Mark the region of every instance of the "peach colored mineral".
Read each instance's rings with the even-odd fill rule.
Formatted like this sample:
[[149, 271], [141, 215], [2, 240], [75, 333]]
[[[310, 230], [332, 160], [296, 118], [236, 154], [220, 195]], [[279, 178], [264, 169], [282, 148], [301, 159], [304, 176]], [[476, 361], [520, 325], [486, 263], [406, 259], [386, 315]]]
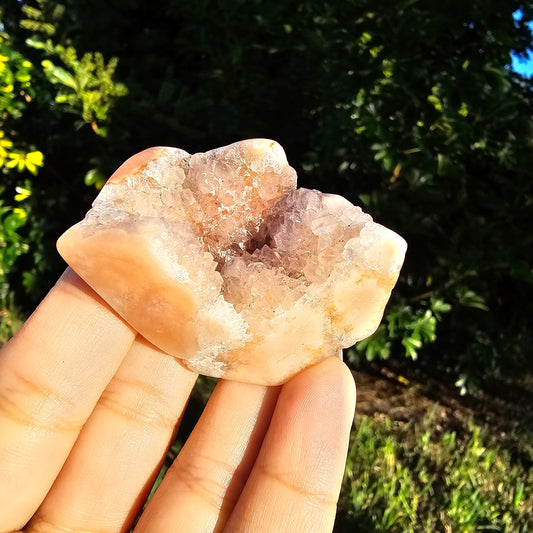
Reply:
[[193, 155], [177, 148], [155, 147], [133, 156], [110, 177], [83, 221], [70, 228], [58, 241], [58, 250], [70, 266], [135, 329], [160, 349], [182, 360], [187, 367], [204, 375], [270, 385], [282, 383], [306, 366], [325, 358], [371, 334], [377, 327], [403, 261], [407, 244], [399, 235], [372, 221], [371, 217], [341, 197], [306, 189], [296, 189], [296, 173], [288, 164], [282, 146], [270, 140], [254, 139]]

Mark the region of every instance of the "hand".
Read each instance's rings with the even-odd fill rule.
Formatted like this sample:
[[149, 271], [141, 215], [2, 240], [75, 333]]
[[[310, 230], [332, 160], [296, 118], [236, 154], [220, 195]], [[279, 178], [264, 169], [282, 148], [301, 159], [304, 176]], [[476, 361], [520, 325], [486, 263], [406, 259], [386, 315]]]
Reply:
[[[163, 461], [197, 376], [138, 336], [73, 272], [68, 270], [19, 332], [0, 352], [0, 533], [21, 529], [29, 533], [68, 532], [127, 532], [144, 503]], [[144, 512], [134, 532], [205, 532], [209, 531], [252, 532], [323, 532], [332, 530], [344, 466], [355, 401], [354, 382], [347, 368], [334, 357], [306, 370], [281, 387], [267, 387], [220, 380], [192, 434]]]

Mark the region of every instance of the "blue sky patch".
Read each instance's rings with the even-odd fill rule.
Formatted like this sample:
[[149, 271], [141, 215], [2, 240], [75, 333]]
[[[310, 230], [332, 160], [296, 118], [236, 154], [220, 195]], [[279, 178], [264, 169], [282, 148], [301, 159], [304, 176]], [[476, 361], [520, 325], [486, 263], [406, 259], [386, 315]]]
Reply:
[[[533, 54], [529, 53], [527, 58], [522, 58], [515, 55], [511, 53], [511, 68], [512, 70], [529, 78], [533, 76]], [[522, 10], [518, 10], [513, 14], [513, 18], [517, 21], [520, 21], [523, 16]], [[529, 23], [529, 27], [533, 30], [533, 22]]]

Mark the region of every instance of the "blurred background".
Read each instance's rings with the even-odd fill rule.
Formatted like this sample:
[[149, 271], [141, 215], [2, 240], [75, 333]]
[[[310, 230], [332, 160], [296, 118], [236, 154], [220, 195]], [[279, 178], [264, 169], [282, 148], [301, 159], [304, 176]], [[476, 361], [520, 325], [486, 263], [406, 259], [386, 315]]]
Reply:
[[[279, 140], [299, 175], [299, 185], [344, 195], [403, 236], [409, 245], [405, 266], [382, 323], [375, 334], [344, 354], [359, 384], [358, 406], [336, 527], [337, 532], [474, 532], [533, 532], [533, 372], [531, 320], [533, 313], [533, 89], [531, 69], [533, 3], [510, 0], [400, 0], [393, 2], [358, 0], [266, 2], [262, 0], [114, 0], [15, 0], [0, 3], [0, 343], [7, 340], [46, 293], [65, 267], [55, 250], [55, 240], [69, 226], [81, 219], [108, 176], [130, 155], [152, 145], [176, 146], [195, 153], [253, 136]], [[212, 382], [202, 379], [165, 467], [177, 451], [205, 401]]]

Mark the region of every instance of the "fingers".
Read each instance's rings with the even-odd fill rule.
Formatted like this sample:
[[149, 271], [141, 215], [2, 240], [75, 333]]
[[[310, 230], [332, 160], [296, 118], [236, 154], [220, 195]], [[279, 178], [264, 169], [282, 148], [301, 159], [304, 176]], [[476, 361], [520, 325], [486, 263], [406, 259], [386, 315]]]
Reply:
[[20, 331], [0, 352], [0, 474], [0, 531], [11, 531], [24, 525], [42, 501], [66, 459], [83, 425], [133, 342], [134, 332], [78, 277], [68, 269]]
[[355, 389], [353, 379], [346, 366], [336, 359], [331, 358], [303, 372], [284, 386], [276, 406], [278, 389], [220, 381], [200, 421], [144, 513], [135, 531], [139, 533], [166, 531], [178, 532], [245, 531], [281, 532], [285, 531], [326, 532], [332, 530], [343, 473], [355, 403]]
[[332, 531], [337, 503], [343, 475], [350, 431], [355, 405], [355, 389], [353, 379], [347, 367], [335, 358], [330, 358], [302, 372], [283, 387], [267, 434], [247, 483], [225, 529], [228, 532], [292, 532], [320, 533]]
[[[114, 381], [110, 382], [133, 342], [134, 332], [73, 273], [68, 270], [17, 336], [0, 352], [0, 532], [21, 528], [42, 501], [64, 463], [61, 474], [27, 531], [37, 532], [69, 528], [105, 531], [123, 531], [143, 500], [168, 445], [195, 378], [178, 363], [146, 343], [136, 342]], [[276, 407], [278, 389], [220, 381], [203, 415], [135, 531], [221, 531], [228, 521], [226, 531], [331, 531], [342, 475], [355, 397], [352, 377], [341, 362], [332, 358], [302, 373], [284, 386]], [[65, 460], [79, 434], [79, 439], [65, 465]]]
[[149, 504], [135, 530], [136, 533], [157, 532], [198, 532], [221, 531], [238, 497], [254, 463], [273, 411], [279, 389], [226, 381], [221, 380], [217, 385], [200, 420]]
[[175, 359], [161, 352], [139, 336], [112, 380], [107, 387], [82, 431], [67, 461], [44, 502], [24, 532], [35, 533], [47, 531], [97, 531], [102, 533], [127, 531], [144, 502], [162, 463], [197, 376], [185, 368]]

